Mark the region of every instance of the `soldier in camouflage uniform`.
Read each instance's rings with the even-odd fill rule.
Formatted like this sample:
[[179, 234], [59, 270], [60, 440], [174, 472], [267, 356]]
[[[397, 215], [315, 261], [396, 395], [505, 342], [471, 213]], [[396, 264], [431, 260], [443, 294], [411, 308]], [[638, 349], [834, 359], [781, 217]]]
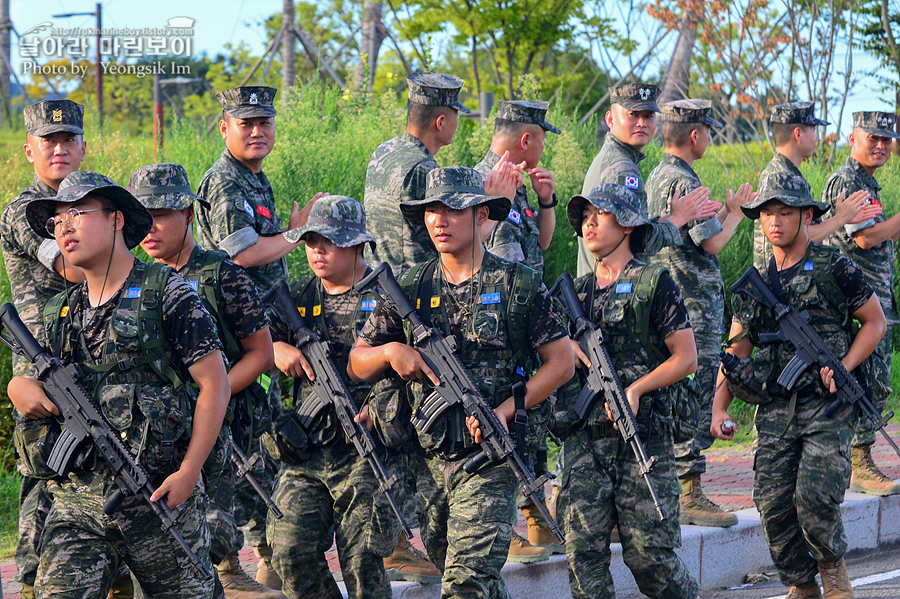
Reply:
[[[273, 548], [273, 564], [284, 580], [284, 590], [291, 599], [335, 599], [341, 596], [325, 560], [325, 550], [336, 540], [341, 570], [349, 598], [391, 599], [392, 590], [381, 559], [393, 551], [399, 529], [368, 462], [348, 443], [333, 408], [325, 407], [310, 427], [303, 427], [297, 416], [306, 400], [316, 401], [309, 378], [313, 371], [300, 350], [288, 325], [276, 316], [274, 323], [276, 363], [281, 371], [295, 379], [294, 421], [302, 428], [305, 439], [290, 435], [292, 429], [276, 426], [275, 435], [286, 450], [282, 453], [274, 443], [281, 466], [274, 499], [285, 514], [282, 520], [269, 519], [267, 536]], [[330, 196], [317, 201], [306, 224], [295, 232], [305, 241], [307, 259], [314, 274], [292, 284], [294, 300], [308, 326], [331, 345], [333, 363], [346, 384], [357, 412], [363, 409], [372, 385], [354, 382], [346, 375], [349, 350], [375, 304], [374, 297], [363, 298], [352, 287], [370, 271], [363, 258], [364, 243], [375, 243], [367, 232], [364, 208], [355, 200], [342, 196]], [[377, 455], [388, 464], [388, 451], [376, 441]]]
[[[767, 194], [771, 177], [781, 174], [804, 177], [798, 167], [813, 155], [818, 141], [817, 127], [830, 124], [815, 116], [815, 106], [813, 102], [794, 102], [773, 106], [769, 124], [775, 147], [775, 154], [760, 176], [758, 193]], [[865, 205], [865, 194], [857, 194], [846, 197], [836, 198], [836, 209], [828, 220], [817, 219], [809, 228], [809, 236], [812, 241], [819, 243], [848, 223], [859, 223], [875, 216], [878, 212]], [[771, 245], [763, 234], [757, 220], [754, 224], [754, 266], [759, 269], [765, 268], [772, 254]], [[806, 183], [807, 193], [810, 186]]]
[[[46, 345], [46, 337], [41, 320], [41, 312], [49, 299], [64, 289], [66, 280], [75, 284], [83, 280], [82, 270], [66, 263], [55, 241], [42, 238], [31, 230], [25, 218], [27, 203], [37, 198], [54, 197], [61, 182], [69, 173], [79, 169], [87, 147], [83, 139], [83, 106], [67, 100], [41, 102], [25, 107], [24, 114], [26, 130], [25, 156], [34, 166], [34, 176], [31, 184], [6, 206], [0, 219], [0, 242], [13, 301], [24, 323], [42, 345]], [[45, 481], [29, 476], [25, 462], [18, 461], [18, 470], [23, 476], [19, 499], [19, 534], [15, 557], [17, 569], [16, 580], [23, 584], [22, 595], [25, 599], [33, 598], [33, 587], [39, 561], [39, 544], [43, 523], [50, 508], [50, 499], [44, 491]], [[17, 451], [36, 425], [15, 410]], [[30, 376], [30, 364], [13, 354], [13, 373], [18, 376]]]
[[[261, 166], [275, 144], [275, 111], [273, 104], [277, 89], [260, 86], [246, 86], [224, 90], [216, 95], [224, 111], [219, 127], [226, 146], [220, 159], [204, 174], [197, 194], [209, 202], [210, 208], [200, 207], [197, 214], [199, 244], [206, 249], [223, 251], [238, 265], [246, 269], [261, 295], [276, 281], [287, 277], [286, 254], [302, 242], [282, 235], [283, 231], [303, 225], [318, 194], [301, 211], [295, 201], [287, 227], [281, 226], [271, 185]], [[268, 566], [271, 552], [265, 540], [266, 506], [242, 478], [235, 491], [235, 513], [238, 525], [244, 528], [247, 543], [254, 547], [260, 559], [257, 580], [270, 588], [280, 588], [280, 579]], [[247, 447], [259, 448], [259, 435], [271, 428], [272, 419], [281, 411], [281, 400], [277, 382], [265, 375], [259, 380], [268, 393], [269, 404], [254, 402], [252, 430], [254, 434]], [[267, 459], [264, 471], [255, 472], [256, 479], [270, 493], [277, 473], [274, 461]], [[238, 547], [244, 544], [239, 534]]]
[[[123, 443], [141, 462], [157, 487], [153, 499], [165, 498], [171, 508], [185, 504], [178, 523], [179, 531], [206, 567], [210, 568], [208, 530], [203, 516], [207, 501], [199, 474], [218, 433], [227, 406], [228, 394], [225, 369], [214, 324], [187, 283], [169, 270], [150, 271], [152, 267], [133, 258], [128, 251], [139, 244], [151, 226], [152, 218], [131, 194], [100, 174], [77, 171], [65, 177], [55, 198], [33, 200], [26, 208], [26, 219], [35, 232], [48, 239], [54, 238], [68, 260], [85, 271], [86, 283], [51, 300], [43, 314], [51, 345], [59, 348], [62, 361], [79, 363], [95, 386], [92, 392], [109, 427], [121, 433]], [[125, 497], [115, 515], [104, 514], [103, 506], [117, 486], [111, 468], [89, 450], [77, 456], [68, 476], [47, 483], [54, 503], [45, 524], [37, 581], [38, 597], [105, 598], [121, 564], [127, 564], [149, 597], [212, 597], [213, 584], [195, 573], [142, 497]], [[36, 419], [58, 414], [37, 380], [16, 376], [7, 388], [12, 401], [26, 417]], [[161, 290], [157, 316], [143, 317], [147, 288], [156, 279]], [[195, 404], [174, 380], [186, 369], [199, 389]], [[146, 326], [149, 339], [163, 338], [167, 344], [144, 347], [147, 338], [133, 334]], [[138, 359], [153, 350], [160, 359], [149, 363]], [[146, 280], [147, 271], [160, 275]]]
[[[650, 475], [668, 518], [660, 521], [634, 455], [613, 425], [604, 402], [596, 401], [582, 422], [574, 422], [564, 433], [565, 460], [556, 507], [565, 529], [571, 593], [575, 599], [615, 597], [610, 567], [610, 531], [617, 526], [624, 559], [643, 593], [652, 598], [691, 599], [698, 597], [699, 585], [673, 550], [681, 545], [680, 527], [677, 518], [679, 489], [675, 471], [672, 406], [665, 393], [654, 393], [690, 375], [696, 367], [696, 352], [690, 322], [677, 285], [662, 269], [650, 300], [648, 331], [662, 361], [645, 358], [650, 352], [638, 351], [633, 340], [631, 297], [639, 285], [642, 271], [651, 267], [633, 257], [634, 235], [650, 227], [637, 195], [622, 185], [607, 183], [594, 188], [588, 196], [574, 196], [567, 206], [567, 219], [597, 260], [596, 272], [577, 279], [574, 284], [589, 318], [609, 336], [606, 346], [638, 424], [647, 454], [659, 457]], [[557, 422], [571, 415], [558, 413], [571, 407], [584, 383], [584, 369], [557, 393]], [[576, 362], [580, 367], [589, 360], [573, 341]]]
[[[850, 154], [844, 165], [828, 179], [822, 199], [832, 207], [844, 196], [852, 196], [858, 193], [863, 193], [877, 212], [873, 219], [857, 224], [849, 224], [839, 229], [829, 238], [828, 243], [838, 248], [858, 266], [877, 295], [887, 320], [888, 329], [872, 357], [873, 370], [869, 385], [874, 395], [876, 407], [883, 412], [891, 392], [892, 326], [898, 324], [898, 313], [893, 291], [895, 253], [893, 243], [900, 233], [900, 214], [887, 218], [881, 206], [880, 194], [881, 188], [874, 176], [877, 169], [886, 163], [891, 154], [892, 140], [900, 138], [895, 131], [896, 115], [882, 112], [855, 112], [854, 116], [854, 129], [850, 136]], [[852, 467], [850, 491], [882, 496], [900, 493], [900, 486], [884, 474], [872, 460], [871, 447], [875, 440], [875, 433], [867, 419], [860, 418], [853, 441], [851, 460]]]
[[[585, 177], [582, 194], [587, 196], [593, 188], [602, 183], [613, 183], [635, 192], [640, 201], [640, 210], [644, 217], [648, 217], [648, 203], [643, 179], [638, 165], [645, 157], [641, 149], [652, 140], [656, 127], [656, 113], [660, 112], [656, 100], [660, 92], [657, 86], [639, 83], [632, 83], [610, 88], [611, 107], [606, 114], [606, 123], [609, 128], [604, 144], [592, 163]], [[708, 201], [708, 190], [704, 189], [672, 202], [672, 213], [655, 219], [642, 235], [639, 252], [651, 256], [663, 247], [682, 244], [682, 238], [678, 230], [688, 222], [705, 219], [715, 215], [720, 206]], [[593, 271], [595, 259], [586, 248], [583, 240], [579, 239], [577, 274], [582, 276]]]
[[[743, 184], [736, 193], [727, 192], [725, 205], [717, 215], [703, 221], [694, 221], [681, 228], [682, 246], [663, 248], [652, 260], [666, 268], [681, 291], [690, 319], [697, 349], [698, 363], [695, 379], [701, 386], [699, 431], [692, 440], [679, 443], [675, 446], [676, 468], [682, 487], [680, 523], [724, 527], [737, 525], [738, 519], [705, 497], [700, 486], [700, 476], [706, 469], [705, 459], [701, 452], [711, 446], [713, 441], [709, 429], [716, 374], [718, 368], [725, 307], [725, 294], [716, 254], [728, 243], [744, 216], [739, 206], [753, 197], [750, 184]], [[701, 186], [701, 181], [692, 168], [694, 161], [702, 158], [709, 143], [711, 127], [721, 128], [723, 124], [710, 116], [711, 102], [704, 100], [688, 99], [661, 105], [663, 138], [665, 143], [665, 152], [660, 163], [649, 175], [646, 184], [651, 216], [669, 212], [672, 198], [679, 194], [683, 196]]]
[[[232, 395], [231, 412], [243, 410], [243, 392], [275, 364], [266, 314], [255, 286], [245, 270], [235, 264], [222, 253], [202, 249], [195, 242], [192, 229], [195, 201], [208, 208], [207, 202], [193, 194], [184, 168], [177, 164], [155, 164], [143, 167], [132, 175], [128, 189], [153, 216], [153, 226], [140, 244], [150, 257], [175, 269], [195, 290], [214, 319], [229, 365], [229, 384]], [[237, 545], [238, 533], [234, 513], [235, 472], [230, 460], [232, 438], [231, 419], [238, 417], [229, 413], [210, 457], [204, 466], [204, 486], [210, 501], [205, 517], [210, 530], [210, 558], [216, 565], [225, 596], [231, 599], [257, 598], [262, 599], [277, 599], [285, 597], [281, 592], [265, 587], [248, 576], [241, 568], [237, 553], [242, 548]], [[237, 439], [243, 445], [248, 439]]]
[[[457, 355], [481, 393], [503, 422], [512, 420], [515, 410], [511, 392], [514, 370], [511, 323], [507, 321], [507, 305], [515, 272], [533, 272], [489, 253], [480, 245], [480, 229], [488, 219], [500, 222], [508, 216], [510, 202], [507, 198], [484, 195], [481, 176], [473, 169], [456, 167], [433, 170], [427, 177], [427, 192], [422, 199], [402, 202], [401, 208], [412, 224], [426, 228], [439, 253], [439, 259], [417, 267], [410, 272], [431, 272], [431, 300], [422, 299], [421, 305], [429, 304], [430, 324], [446, 335], [454, 335], [460, 347]], [[412, 454], [411, 463], [425, 507], [420, 522], [422, 537], [431, 560], [443, 569], [441, 597], [467, 598], [506, 597], [506, 591], [499, 573], [507, 557], [514, 515], [517, 481], [505, 463], [489, 462], [470, 475], [462, 467], [477, 450], [475, 439], [468, 431], [461, 405], [449, 408], [429, 430], [416, 430], [420, 448]], [[420, 382], [426, 378], [438, 385], [435, 374], [425, 365], [417, 351], [409, 346], [401, 317], [379, 304], [368, 320], [350, 354], [349, 371], [353, 379], [374, 380], [390, 367], [408, 384], [412, 412], [420, 407], [428, 388]], [[522, 353], [537, 352], [543, 364], [527, 382], [524, 408], [530, 408], [544, 400], [574, 372], [570, 347], [560, 316], [542, 283], [534, 292], [522, 342], [527, 344]], [[415, 283], [402, 275], [400, 281], [407, 295], [419, 295]]]
[[[766, 381], [763, 389], [725, 384], [720, 372], [710, 432], [718, 438], [731, 438], [733, 433], [721, 429], [734, 393], [760, 403], [754, 420], [758, 438], [754, 461], [755, 476], [753, 498], [758, 509], [769, 549], [783, 584], [791, 587], [789, 599], [822, 599], [815, 577], [820, 572], [826, 599], [844, 599], [853, 597], [843, 558], [847, 545], [842, 523], [840, 506], [850, 475], [849, 445], [859, 415], [854, 405], [845, 405], [830, 417], [824, 414], [833, 400], [834, 387], [830, 372], [808, 369], [789, 392], [774, 380], [794, 356], [790, 344], [778, 343], [760, 347], [759, 335], [776, 331], [779, 326], [771, 311], [751, 300], [735, 294], [730, 352], [742, 359], [747, 381]], [[809, 322], [847, 369], [852, 371], [873, 351], [887, 328], [881, 306], [861, 270], [837, 250], [811, 242], [806, 230], [813, 218], [821, 216], [828, 204], [815, 202], [808, 193], [805, 181], [797, 175], [773, 175], [765, 192], [741, 208], [749, 218], [762, 220], [762, 231], [773, 245], [773, 260], [760, 273], [786, 304], [809, 314]], [[846, 322], [848, 313], [862, 325], [851, 344]], [[844, 300], [840, 305], [827, 288], [836, 286]], [[826, 272], [833, 283], [822, 282]]]

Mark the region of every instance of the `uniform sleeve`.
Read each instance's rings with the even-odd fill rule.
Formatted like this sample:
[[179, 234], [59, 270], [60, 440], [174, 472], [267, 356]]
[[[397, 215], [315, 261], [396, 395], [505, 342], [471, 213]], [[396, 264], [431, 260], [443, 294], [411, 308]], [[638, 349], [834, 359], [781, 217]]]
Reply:
[[691, 328], [689, 318], [680, 291], [668, 272], [660, 274], [656, 294], [653, 299], [650, 317], [651, 328], [657, 331], [660, 339], [665, 339], [671, 334], [679, 330]]
[[832, 260], [832, 272], [837, 285], [844, 295], [850, 314], [854, 313], [864, 305], [875, 292], [867, 282], [863, 273], [852, 260], [836, 252]]
[[534, 349], [568, 335], [564, 319], [559, 309], [552, 300], [543, 282], [537, 291], [528, 320], [528, 338], [530, 346]]
[[[842, 193], [845, 198], [859, 190], [859, 186], [853, 184], [853, 181], [839, 173], [831, 178], [827, 183], [823, 195], [823, 200], [828, 203], [830, 207], [822, 218], [831, 218], [834, 214], [834, 206]], [[843, 226], [844, 231], [851, 236], [856, 232], [872, 227], [876, 224], [876, 219], [869, 219], [859, 223], [849, 223]]]
[[211, 185], [205, 197], [211, 204], [210, 215], [210, 224], [214, 240], [220, 249], [224, 251], [232, 258], [258, 241], [259, 236], [255, 228], [255, 218], [253, 214], [253, 208], [240, 188], [238, 184], [232, 181], [224, 180]]
[[198, 360], [216, 350], [223, 349], [214, 322], [203, 306], [200, 299], [187, 282], [178, 275], [172, 274], [168, 279], [164, 293], [162, 309], [164, 335], [173, 345], [178, 358], [184, 366], [189, 367]]
[[265, 310], [255, 285], [245, 270], [227, 259], [222, 265], [220, 272], [220, 292], [224, 305], [224, 318], [228, 327], [236, 339], [243, 339], [268, 326], [268, 321]]
[[397, 342], [406, 343], [402, 320], [398, 314], [392, 310], [387, 309], [380, 301], [366, 321], [358, 337], [373, 347], [386, 344], [390, 342]]
[[25, 216], [27, 201], [16, 201], [3, 216], [4, 225], [3, 234], [12, 237], [6, 242], [19, 247], [25, 254], [38, 261], [49, 270], [53, 271], [55, 259], [61, 253], [55, 240], [42, 238], [31, 228]]

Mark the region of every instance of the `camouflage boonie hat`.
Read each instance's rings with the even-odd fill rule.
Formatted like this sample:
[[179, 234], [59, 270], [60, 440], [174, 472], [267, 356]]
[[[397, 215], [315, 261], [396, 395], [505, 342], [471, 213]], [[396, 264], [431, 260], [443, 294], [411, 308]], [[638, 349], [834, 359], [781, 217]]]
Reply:
[[549, 102], [543, 101], [500, 101], [496, 118], [518, 123], [538, 125], [545, 130], [557, 134], [562, 133], [559, 129], [545, 120], [546, 114], [549, 107]]
[[152, 228], [153, 218], [147, 209], [142, 206], [135, 197], [124, 188], [116, 185], [110, 178], [98, 173], [87, 171], [74, 171], [67, 176], [60, 185], [57, 196], [32, 200], [26, 207], [26, 218], [33, 231], [43, 238], [55, 239], [46, 229], [47, 220], [55, 215], [56, 203], [74, 203], [89, 195], [101, 196], [111, 200], [124, 217], [123, 237], [129, 250], [139, 245]]
[[273, 105], [277, 89], [264, 86], [245, 86], [227, 89], [218, 93], [216, 97], [220, 103], [224, 112], [235, 118], [244, 119], [262, 117], [276, 117], [277, 112]]
[[773, 106], [770, 118], [770, 123], [795, 124], [817, 126], [826, 126], [831, 123], [815, 117], [815, 106], [814, 102], [808, 101], [803, 102], [794, 102]]
[[882, 112], [878, 111], [864, 111], [853, 113], [853, 124], [854, 128], [859, 128], [872, 135], [880, 137], [887, 137], [893, 139], [900, 139], [896, 131], [897, 115], [893, 113]]
[[457, 211], [487, 203], [489, 210], [488, 219], [496, 221], [503, 221], [508, 217], [512, 201], [504, 197], [485, 195], [483, 176], [469, 167], [455, 166], [446, 168], [438, 168], [429, 172], [426, 178], [426, 194], [422, 200], [400, 201], [400, 211], [413, 226], [422, 224], [426, 206], [437, 201]]
[[27, 133], [36, 136], [46, 136], [58, 132], [69, 132], [79, 135], [84, 135], [83, 122], [84, 106], [69, 100], [48, 100], [32, 104], [24, 108], [24, 120]]
[[612, 104], [619, 104], [628, 110], [661, 112], [656, 100], [660, 94], [660, 90], [658, 86], [649, 84], [639, 83], [630, 83], [623, 85], [609, 88], [610, 99]]
[[452, 75], [439, 73], [413, 73], [406, 78], [409, 90], [408, 99], [411, 102], [424, 105], [439, 106], [448, 106], [466, 114], [471, 114], [470, 110], [458, 100], [459, 93], [463, 85], [463, 80]]
[[335, 195], [327, 195], [315, 201], [310, 211], [308, 219], [305, 225], [296, 229], [289, 230], [284, 233], [285, 238], [294, 243], [304, 238], [309, 233], [316, 233], [326, 238], [335, 245], [342, 248], [350, 247], [369, 242], [373, 250], [376, 242], [366, 229], [366, 216], [364, 206], [356, 200], [345, 196]]
[[183, 166], [179, 164], [167, 164], [163, 163], [144, 166], [137, 170], [131, 177], [127, 190], [148, 210], [160, 209], [183, 210], [191, 207], [194, 201], [200, 202], [207, 210], [210, 206], [209, 202], [192, 193], [187, 174]]
[[741, 206], [742, 210], [747, 217], [754, 220], [759, 218], [761, 207], [768, 202], [775, 200], [789, 206], [802, 208], [813, 207], [814, 218], [817, 218], [826, 212], [829, 207], [827, 203], [814, 201], [809, 184], [802, 176], [783, 173], [777, 173], [770, 178], [766, 191], [760, 194], [758, 198]]
[[700, 123], [705, 124], [711, 127], [721, 128], [725, 125], [710, 115], [712, 104], [709, 100], [695, 99], [686, 99], [684, 100], [679, 100], [660, 105], [663, 120], [670, 122], [685, 123]]
[[630, 190], [621, 185], [610, 183], [603, 183], [593, 188], [587, 196], [581, 195], [573, 196], [566, 207], [566, 217], [578, 236], [582, 236], [582, 230], [583, 212], [585, 204], [589, 203], [601, 210], [613, 214], [620, 225], [624, 227], [637, 227], [650, 226], [650, 221], [642, 216], [640, 210], [640, 198]]

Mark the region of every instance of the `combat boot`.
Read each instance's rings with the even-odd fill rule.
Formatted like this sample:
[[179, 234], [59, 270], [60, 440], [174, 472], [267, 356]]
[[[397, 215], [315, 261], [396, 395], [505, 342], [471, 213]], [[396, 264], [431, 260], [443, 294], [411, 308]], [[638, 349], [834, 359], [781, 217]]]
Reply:
[[113, 582], [109, 595], [109, 599], [133, 599], [135, 596], [135, 589], [133, 580], [130, 572], [126, 569], [123, 575]]
[[853, 599], [853, 593], [852, 588], [843, 558], [838, 560], [830, 562], [818, 562], [817, 565], [822, 581], [823, 593], [824, 599]]
[[282, 589], [282, 580], [278, 573], [274, 570], [271, 564], [272, 550], [270, 546], [266, 545], [262, 545], [254, 548], [254, 554], [259, 559], [256, 577], [257, 582], [266, 587], [279, 591]]
[[546, 548], [534, 545], [513, 530], [511, 539], [507, 562], [524, 563], [532, 563], [549, 560], [550, 554]]
[[553, 486], [551, 495], [550, 499], [546, 503], [547, 509], [550, 514], [551, 518], [558, 523], [557, 508], [556, 508], [558, 496], [560, 491], [560, 486]]
[[816, 581], [815, 580], [795, 586], [792, 586], [788, 594], [785, 599], [823, 599], [821, 591]]
[[21, 599], [35, 599], [34, 585], [30, 584], [23, 583], [21, 588], [20, 595]]
[[900, 484], [895, 483], [876, 466], [871, 454], [871, 446], [851, 447], [851, 470], [850, 491], [878, 496], [886, 496], [900, 494]]
[[410, 544], [404, 535], [401, 535], [400, 541], [390, 556], [384, 559], [384, 566], [389, 580], [417, 582], [426, 584], [433, 583], [441, 583], [442, 573], [429, 559], [425, 553]]
[[[542, 547], [548, 551], [549, 555], [565, 553], [565, 546], [560, 544], [551, 529], [549, 523], [544, 517], [540, 510], [533, 506], [530, 506], [521, 510], [528, 522], [528, 542], [532, 545]], [[542, 504], [546, 507], [546, 503], [542, 500]]]
[[702, 492], [699, 474], [692, 474], [680, 478], [682, 493], [679, 499], [680, 505], [680, 524], [685, 525], [694, 525], [714, 527], [729, 527], [738, 524], [738, 519], [735, 514], [727, 512], [706, 497]]
[[242, 568], [237, 553], [230, 553], [222, 562], [217, 565], [217, 569], [220, 581], [224, 590], [225, 597], [229, 599], [287, 599], [281, 591], [270, 588], [252, 579]]

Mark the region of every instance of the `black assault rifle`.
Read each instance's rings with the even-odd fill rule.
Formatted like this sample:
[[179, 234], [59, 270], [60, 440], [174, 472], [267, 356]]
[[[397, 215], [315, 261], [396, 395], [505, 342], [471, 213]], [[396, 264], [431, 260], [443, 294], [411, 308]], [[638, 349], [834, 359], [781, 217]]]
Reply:
[[51, 451], [47, 465], [59, 476], [66, 476], [73, 457], [85, 441], [91, 440], [97, 453], [108, 465], [115, 475], [115, 482], [118, 488], [104, 504], [103, 509], [108, 516], [117, 511], [125, 497], [141, 495], [161, 520], [164, 528], [172, 535], [187, 555], [194, 570], [206, 580], [213, 578], [211, 573], [192, 550], [175, 526], [182, 509], [171, 510], [163, 497], [154, 502], [149, 499], [156, 490], [145, 469], [132, 456], [96, 409], [83, 385], [86, 380], [78, 364], [63, 364], [60, 359], [45, 352], [21, 320], [13, 304], [5, 303], [0, 308], [0, 341], [18, 355], [26, 359], [36, 367], [37, 377], [43, 384], [44, 392], [59, 410], [61, 415], [56, 417], [62, 426], [61, 432]]
[[[777, 342], [785, 343], [795, 353], [776, 381], [787, 390], [791, 390], [799, 378], [808, 367], [813, 366], [818, 370], [826, 366], [834, 372], [833, 380], [837, 388], [837, 398], [825, 411], [826, 417], [831, 418], [845, 404], [856, 405], [900, 456], [900, 449], [887, 433], [884, 428], [894, 414], [890, 411], [884, 418], [874, 405], [868, 389], [864, 388], [833, 353], [810, 323], [808, 314], [799, 312], [794, 308], [781, 302], [762, 278], [756, 268], [750, 267], [730, 288], [733, 292], [751, 299], [771, 310], [778, 324], [778, 333], [759, 333], [759, 342], [764, 345]], [[722, 360], [726, 376], [730, 364], [735, 364], [737, 359], [727, 357]], [[731, 381], [737, 384], [741, 381]]]
[[386, 306], [411, 323], [413, 327], [413, 345], [419, 352], [425, 362], [442, 384], [433, 388], [421, 407], [411, 418], [417, 430], [427, 431], [444, 411], [454, 405], [461, 404], [466, 415], [474, 417], [478, 420], [483, 437], [482, 450], [464, 464], [464, 470], [471, 474], [487, 462], [506, 460], [523, 488], [523, 494], [529, 497], [548, 523], [559, 543], [565, 543], [565, 537], [536, 494], [550, 477], [547, 473], [535, 479], [517, 452], [511, 437], [471, 380], [468, 373], [455, 355], [456, 343], [453, 337], [445, 337], [438, 331], [427, 326], [419, 317], [394, 277], [388, 263], [383, 263], [354, 286], [358, 293], [371, 291], [376, 292]]
[[376, 453], [373, 439], [365, 424], [356, 422], [357, 412], [350, 397], [350, 393], [330, 358], [331, 350], [328, 343], [319, 339], [315, 332], [308, 328], [300, 316], [292, 298], [288, 286], [284, 280], [279, 280], [262, 298], [263, 302], [271, 305], [286, 322], [293, 333], [296, 346], [310, 364], [315, 374], [315, 379], [312, 383], [314, 393], [299, 407], [298, 418], [302, 426], [308, 430], [317, 414], [328, 405], [332, 406], [348, 439], [352, 442], [360, 456], [367, 460], [377, 479], [380, 491], [385, 495], [407, 538], [412, 539], [412, 531], [403, 516], [390, 490], [399, 482], [395, 475], [389, 476]]
[[263, 457], [260, 452], [256, 452], [249, 458], [241, 449], [238, 444], [232, 439], [232, 450], [231, 460], [235, 468], [235, 474], [237, 478], [243, 478], [247, 481], [277, 519], [283, 519], [283, 514], [269, 495], [263, 488], [251, 473], [263, 461]]
[[667, 516], [651, 479], [650, 474], [658, 460], [657, 456], [648, 456], [640, 440], [636, 421], [620, 380], [606, 348], [606, 338], [602, 329], [598, 329], [587, 317], [575, 291], [573, 279], [568, 272], [563, 272], [550, 292], [552, 297], [559, 299], [567, 315], [575, 324], [575, 331], [572, 338], [577, 342], [592, 364], [587, 370], [587, 380], [576, 400], [573, 408], [579, 419], [584, 419], [597, 398], [602, 395], [609, 407], [612, 418], [623, 439], [631, 448], [636, 458], [641, 475], [648, 488], [660, 520], [665, 520]]

